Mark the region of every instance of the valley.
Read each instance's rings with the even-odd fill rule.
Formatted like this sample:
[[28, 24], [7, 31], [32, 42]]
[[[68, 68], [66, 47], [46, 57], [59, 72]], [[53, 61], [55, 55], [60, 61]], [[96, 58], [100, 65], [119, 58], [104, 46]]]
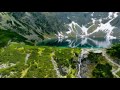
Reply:
[[[77, 63], [78, 54], [80, 53], [81, 49], [77, 48], [73, 49], [69, 48], [65, 48], [49, 47], [45, 46], [41, 47], [35, 46], [31, 46], [14, 42], [10, 42], [12, 43], [8, 46], [0, 49], [0, 73], [2, 78], [35, 78], [33, 77], [40, 78], [53, 78], [68, 77], [73, 78], [71, 77], [76, 77], [76, 71], [77, 73], [76, 66], [75, 60]], [[12, 74], [10, 73], [14, 73], [14, 75]]]
[[[32, 46], [26, 45], [22, 43], [10, 42], [10, 44], [6, 47], [0, 49], [0, 77], [3, 78], [112, 78], [114, 77], [119, 78], [120, 66], [117, 62], [114, 61], [114, 60], [110, 55], [106, 53], [107, 49], [101, 48], [73, 48], [63, 47], [59, 47], [51, 46], [53, 47], [45, 46], [40, 46], [42, 47], [36, 46]], [[109, 68], [107, 66], [103, 69], [106, 69], [105, 71], [100, 71], [99, 74], [106, 73], [105, 77], [104, 75], [99, 76], [96, 74], [98, 76], [94, 76], [93, 71], [95, 71], [98, 64], [103, 65], [107, 65], [107, 63], [110, 68], [111, 66], [111, 70], [106, 72], [107, 68]], [[110, 73], [111, 71], [111, 74], [107, 74]], [[109, 76], [112, 75], [114, 76]]]
[[120, 21], [120, 12], [0, 12], [0, 78], [120, 78]]

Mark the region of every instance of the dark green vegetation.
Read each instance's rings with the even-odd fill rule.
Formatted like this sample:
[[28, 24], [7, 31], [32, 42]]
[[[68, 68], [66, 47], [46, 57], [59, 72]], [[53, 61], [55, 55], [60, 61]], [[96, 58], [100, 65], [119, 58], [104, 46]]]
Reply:
[[95, 78], [113, 78], [113, 76], [111, 70], [112, 70], [112, 66], [108, 63], [107, 64], [107, 60], [103, 57], [101, 53], [96, 53], [90, 52], [89, 56], [88, 54], [88, 59], [90, 60], [93, 65], [92, 72], [92, 76]]
[[91, 51], [88, 55], [89, 60], [90, 58], [91, 63], [99, 63], [102, 59], [103, 61], [103, 59], [102, 55], [98, 53], [98, 55], [96, 52], [96, 54], [92, 52]]
[[26, 43], [27, 44], [32, 45], [32, 43], [25, 41], [28, 40], [15, 32], [10, 31], [12, 30], [5, 31], [7, 30], [0, 30], [0, 47], [3, 47], [7, 45], [9, 41], [22, 42]]
[[64, 68], [65, 68], [69, 71], [64, 75], [60, 75], [62, 76], [69, 77], [76, 77], [76, 69], [75, 67], [76, 63], [72, 63], [75, 59], [76, 61], [79, 53], [80, 53], [80, 49], [63, 48], [51, 47], [43, 47], [31, 46], [20, 43], [11, 42], [7, 47], [3, 48], [0, 49], [0, 76], [3, 78], [53, 78], [58, 77], [55, 70], [54, 65], [52, 62], [52, 59], [56, 61], [58, 68], [61, 66]]
[[120, 78], [120, 71], [116, 73]]
[[50, 38], [54, 35], [54, 38], [56, 33], [57, 35], [57, 32], [64, 31], [68, 30], [64, 27], [64, 23], [56, 17], [56, 14], [40, 12], [1, 12], [0, 15], [0, 28], [3, 29], [8, 30], [9, 33], [9, 29], [12, 31], [17, 33], [18, 34], [19, 34], [24, 37], [25, 36], [29, 36], [31, 37], [27, 37], [27, 39], [36, 41], [40, 41], [45, 39]]
[[107, 49], [107, 52], [111, 57], [120, 59], [120, 44], [114, 44], [111, 48]]
[[78, 48], [73, 48], [75, 49], [71, 48], [72, 49], [68, 48], [58, 48], [60, 49], [56, 48], [55, 51], [54, 60], [55, 58], [55, 60], [58, 64], [59, 70], [62, 75], [65, 76], [67, 75], [68, 78], [75, 77], [75, 74], [77, 74], [77, 66], [76, 66], [78, 63], [78, 57], [80, 53], [80, 49]]
[[110, 64], [106, 63], [107, 64], [97, 64], [97, 65], [93, 71], [92, 73], [95, 78], [113, 78], [112, 71], [111, 73], [112, 67]]

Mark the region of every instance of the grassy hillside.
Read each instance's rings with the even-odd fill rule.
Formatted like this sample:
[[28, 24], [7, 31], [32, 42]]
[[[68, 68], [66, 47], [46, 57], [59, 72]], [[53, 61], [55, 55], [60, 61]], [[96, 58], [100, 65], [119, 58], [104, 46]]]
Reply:
[[25, 41], [28, 40], [15, 32], [13, 32], [10, 30], [1, 30], [0, 28], [0, 47], [3, 47], [7, 45], [9, 41], [22, 42], [26, 43], [27, 44], [32, 45], [32, 43]]
[[[9, 46], [0, 49], [0, 77], [5, 78], [54, 78], [59, 77], [56, 72], [57, 72], [56, 69], [57, 68], [58, 68], [58, 72], [60, 72], [60, 77], [76, 77], [76, 70], [77, 72], [76, 66], [78, 64], [74, 62], [77, 61], [78, 57], [78, 53], [79, 54], [81, 50], [76, 48], [76, 49], [69, 48], [65, 48], [49, 47], [42, 47], [32, 46], [26, 45], [22, 43], [21, 44], [19, 43], [11, 42]], [[64, 68], [68, 71], [64, 74], [61, 74], [66, 71], [64, 70], [60, 70], [60, 67]], [[56, 65], [57, 67], [55, 67], [55, 64], [56, 62]], [[73, 62], [75, 63], [72, 63]]]

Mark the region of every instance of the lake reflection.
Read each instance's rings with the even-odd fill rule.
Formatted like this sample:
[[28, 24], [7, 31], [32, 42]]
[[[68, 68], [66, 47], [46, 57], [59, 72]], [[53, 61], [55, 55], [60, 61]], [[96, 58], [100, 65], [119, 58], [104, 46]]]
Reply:
[[43, 41], [38, 43], [37, 45], [40, 46], [52, 46], [65, 47], [69, 47], [76, 48], [74, 47], [88, 48], [107, 48], [111, 46], [111, 45], [116, 43], [120, 43], [120, 39], [114, 39], [110, 40], [106, 38], [92, 38], [86, 37], [84, 38], [74, 38], [60, 39], [56, 39], [58, 38], [54, 39], [45, 40]]

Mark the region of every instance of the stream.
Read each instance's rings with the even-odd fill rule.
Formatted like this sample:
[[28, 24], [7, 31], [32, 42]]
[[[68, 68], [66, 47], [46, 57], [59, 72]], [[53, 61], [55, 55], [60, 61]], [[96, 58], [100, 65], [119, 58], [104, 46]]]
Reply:
[[83, 48], [81, 50], [81, 54], [79, 55], [78, 62], [79, 62], [78, 67], [78, 75], [77, 73], [78, 78], [82, 78], [81, 75], [81, 65], [82, 65], [81, 61], [85, 58], [86, 58], [88, 54], [91, 49], [87, 49]]
[[81, 78], [80, 71], [81, 65], [81, 61], [83, 58], [83, 52], [84, 52], [82, 48], [81, 54], [79, 56], [78, 60], [79, 64], [78, 65], [78, 78]]
[[25, 58], [25, 64], [27, 64], [27, 62], [30, 56], [30, 53], [28, 53]]
[[82, 61], [84, 58], [88, 58], [87, 57], [89, 53], [89, 52], [98, 53], [102, 53], [103, 52], [102, 49], [96, 48], [82, 48], [81, 51], [80, 55], [79, 53], [78, 63], [79, 61], [78, 66], [78, 70], [77, 77], [79, 78], [83, 78], [82, 74], [81, 76], [81, 71]]

